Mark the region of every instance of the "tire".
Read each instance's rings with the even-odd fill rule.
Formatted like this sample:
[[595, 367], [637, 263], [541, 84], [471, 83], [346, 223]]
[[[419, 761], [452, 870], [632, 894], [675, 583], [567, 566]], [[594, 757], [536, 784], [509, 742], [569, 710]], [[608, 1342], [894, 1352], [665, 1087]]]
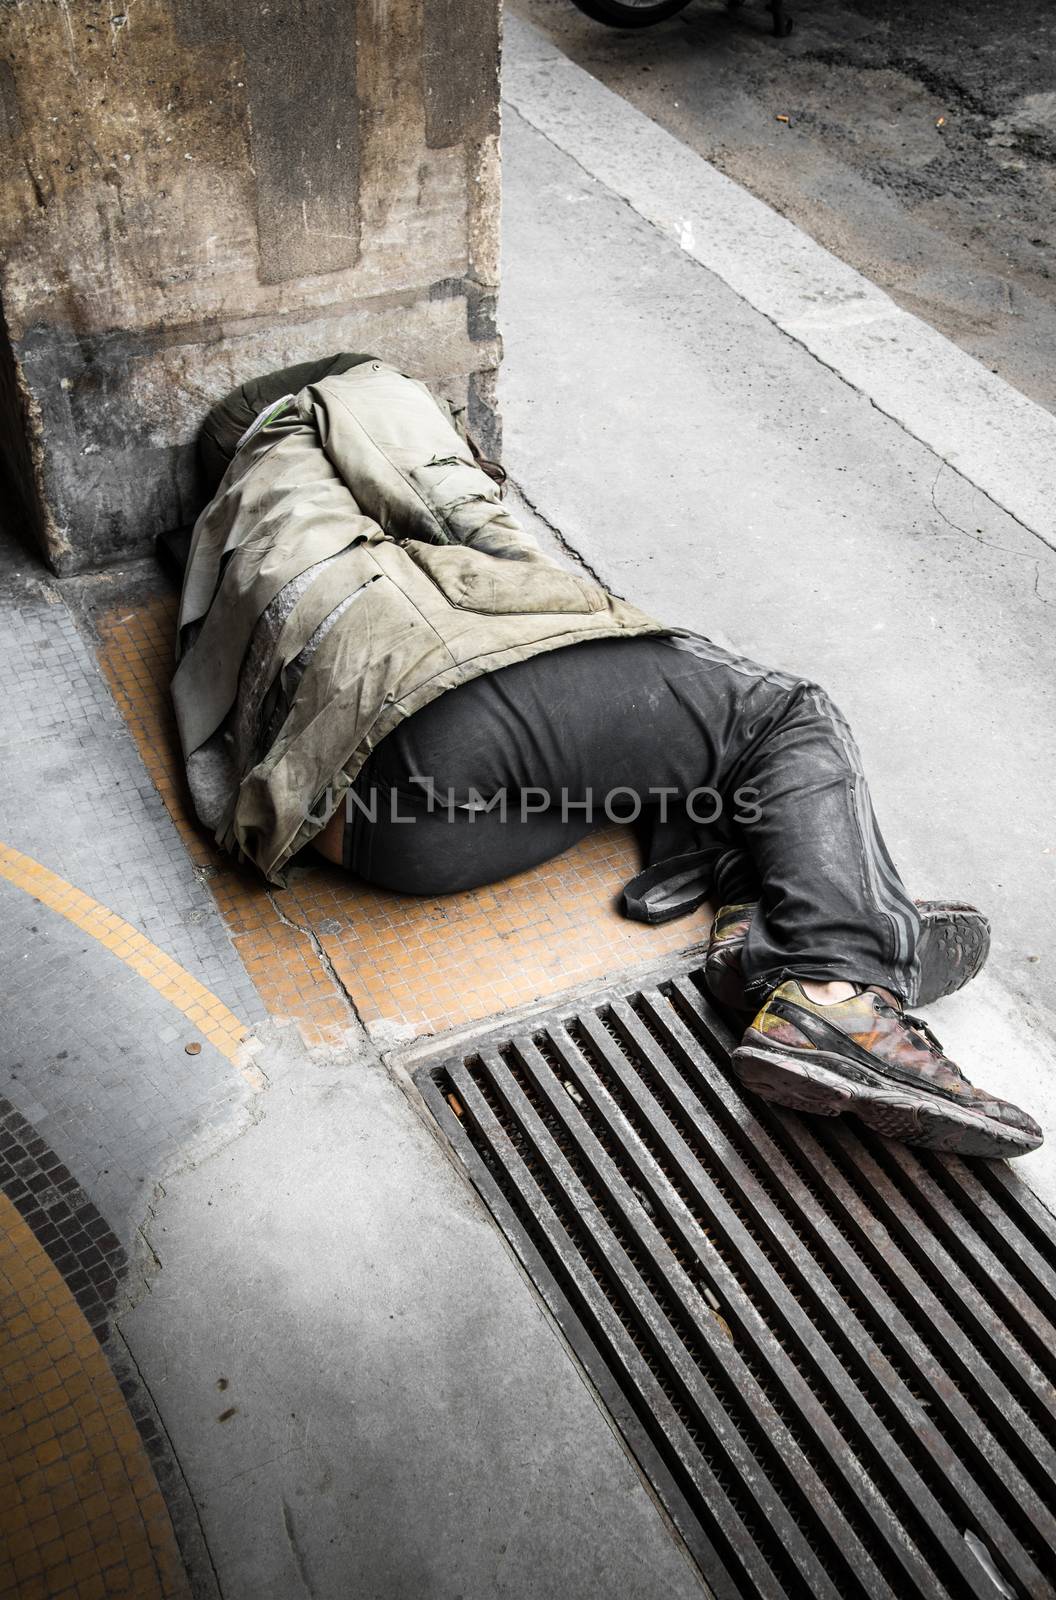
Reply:
[[574, 4], [585, 14], [596, 21], [616, 28], [640, 28], [652, 25], [672, 16], [686, 7], [690, 0], [643, 0], [639, 5], [630, 0], [573, 0]]

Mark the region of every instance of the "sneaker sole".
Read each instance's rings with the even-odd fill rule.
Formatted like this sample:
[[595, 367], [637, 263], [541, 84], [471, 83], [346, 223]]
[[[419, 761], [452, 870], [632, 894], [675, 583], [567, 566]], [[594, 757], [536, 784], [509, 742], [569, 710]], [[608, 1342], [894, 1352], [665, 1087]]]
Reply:
[[743, 1085], [767, 1101], [798, 1111], [825, 1116], [853, 1114], [873, 1132], [901, 1142], [967, 1156], [1007, 1159], [1037, 1148], [1042, 1138], [1011, 1129], [1006, 1125], [933, 1096], [916, 1095], [901, 1085], [894, 1085], [877, 1072], [872, 1083], [847, 1080], [839, 1057], [822, 1051], [772, 1053], [744, 1045], [733, 1052], [732, 1066]]
[[921, 920], [921, 935], [919, 943], [920, 978], [914, 1004], [927, 1005], [958, 991], [979, 973], [987, 960], [990, 948], [990, 925], [988, 919], [974, 907], [960, 902], [917, 902]]
[[[990, 951], [990, 925], [988, 919], [974, 907], [965, 903], [925, 901], [916, 903], [922, 922], [918, 950], [920, 969], [918, 991], [911, 1004], [924, 1006], [957, 992], [983, 969]], [[740, 983], [739, 972], [725, 963], [717, 963], [709, 956], [704, 969], [709, 995], [727, 1009], [743, 1015], [758, 1008], [746, 1001]]]

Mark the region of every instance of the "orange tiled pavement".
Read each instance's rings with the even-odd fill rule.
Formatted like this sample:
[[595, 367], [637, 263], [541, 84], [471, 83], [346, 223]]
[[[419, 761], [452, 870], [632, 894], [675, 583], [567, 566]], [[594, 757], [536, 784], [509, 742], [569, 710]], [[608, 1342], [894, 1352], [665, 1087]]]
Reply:
[[615, 909], [614, 895], [640, 865], [630, 831], [614, 828], [595, 833], [563, 857], [492, 888], [433, 899], [397, 896], [371, 889], [337, 868], [311, 861], [293, 870], [287, 890], [270, 890], [251, 869], [233, 866], [192, 819], [167, 685], [172, 671], [176, 601], [168, 595], [110, 615], [99, 622], [103, 669], [147, 767], [197, 864], [209, 870], [211, 886], [246, 966], [270, 1012], [295, 1019], [310, 1044], [336, 1038], [349, 1021], [346, 993], [364, 1022], [401, 1024], [419, 1033], [438, 1031], [513, 1008], [685, 948], [704, 937], [711, 916], [706, 906], [689, 918], [658, 929], [626, 921]]
[[140, 1437], [100, 1346], [62, 1278], [12, 1203], [0, 1196], [0, 1600], [107, 1600], [120, 1595], [142, 1600], [190, 1595], [169, 1517]]

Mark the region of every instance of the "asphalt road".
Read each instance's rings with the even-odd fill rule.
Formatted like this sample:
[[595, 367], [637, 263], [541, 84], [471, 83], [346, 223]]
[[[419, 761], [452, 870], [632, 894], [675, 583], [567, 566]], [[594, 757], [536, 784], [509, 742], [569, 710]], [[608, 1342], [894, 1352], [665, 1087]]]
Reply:
[[1024, 0], [1013, 6], [998, 0], [788, 0], [797, 25], [789, 40], [774, 40], [760, 0], [732, 14], [710, 0], [693, 0], [686, 12], [649, 30], [619, 31], [594, 24], [566, 0], [507, 0], [511, 10], [545, 30], [565, 54], [884, 289], [896, 300], [1049, 410], [1056, 411], [1056, 11], [1050, 0]]

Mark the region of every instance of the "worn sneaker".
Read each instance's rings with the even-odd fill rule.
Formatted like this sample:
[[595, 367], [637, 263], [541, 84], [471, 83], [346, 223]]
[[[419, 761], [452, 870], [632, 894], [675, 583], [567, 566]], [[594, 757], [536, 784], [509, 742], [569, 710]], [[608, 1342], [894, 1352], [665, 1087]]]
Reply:
[[754, 903], [720, 906], [712, 925], [704, 968], [705, 981], [709, 992], [721, 1005], [735, 1011], [749, 1011], [752, 1005], [745, 995], [741, 956], [756, 907]]
[[[960, 989], [981, 971], [990, 949], [990, 925], [988, 919], [973, 906], [956, 902], [917, 901], [921, 924], [918, 952], [920, 979], [915, 1004], [927, 1005]], [[712, 929], [704, 969], [708, 990], [720, 1004], [734, 1011], [752, 1011], [756, 1007], [745, 995], [741, 964], [741, 955], [755, 909], [755, 903], [724, 906], [717, 912]]]
[[768, 1100], [797, 1110], [829, 1116], [851, 1112], [873, 1131], [890, 1138], [963, 1155], [995, 1158], [1015, 1156], [1037, 1148], [1044, 1141], [1040, 1127], [1026, 1112], [971, 1085], [943, 1050], [925, 1023], [904, 1013], [889, 992], [865, 987], [846, 1001], [824, 1006], [811, 1001], [794, 979], [776, 989], [756, 1016], [731, 1059], [735, 1071], [745, 1086]]

